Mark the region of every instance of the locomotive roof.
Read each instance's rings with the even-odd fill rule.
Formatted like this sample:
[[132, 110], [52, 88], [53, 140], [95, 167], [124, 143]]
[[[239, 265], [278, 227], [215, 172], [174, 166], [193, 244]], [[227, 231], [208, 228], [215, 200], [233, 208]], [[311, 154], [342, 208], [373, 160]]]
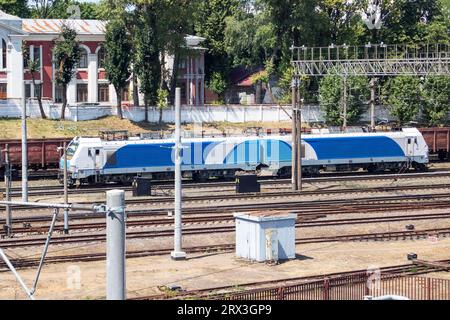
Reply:
[[[330, 134], [326, 133], [320, 134], [302, 134], [302, 138], [328, 138], [374, 136], [402, 137], [406, 134], [413, 135], [421, 135], [417, 128], [406, 128], [401, 131], [389, 132], [365, 133], [336, 133]], [[175, 139], [135, 139], [111, 141], [102, 140], [100, 137], [77, 137], [74, 139], [81, 143], [88, 143], [100, 146], [132, 144], [153, 143], [173, 143]], [[266, 135], [264, 136], [244, 136], [222, 137], [189, 138], [183, 138], [184, 141], [200, 142], [201, 141], [222, 141], [226, 140], [233, 141], [245, 139], [248, 140], [274, 139], [287, 140], [291, 138], [291, 135]]]

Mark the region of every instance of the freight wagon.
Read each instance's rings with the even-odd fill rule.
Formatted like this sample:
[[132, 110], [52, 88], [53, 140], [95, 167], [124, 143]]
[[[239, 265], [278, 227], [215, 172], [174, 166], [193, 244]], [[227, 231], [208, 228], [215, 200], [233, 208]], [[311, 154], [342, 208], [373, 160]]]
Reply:
[[[27, 149], [28, 151], [28, 163], [29, 169], [35, 170], [53, 168], [58, 168], [60, 159], [62, 155], [62, 150], [58, 151], [58, 147], [63, 147], [65, 141], [68, 145], [71, 139], [65, 138], [54, 138], [52, 139], [30, 139], [27, 141], [28, 145]], [[13, 168], [16, 169], [21, 169], [22, 160], [22, 149], [21, 140], [0, 140], [0, 175], [3, 177], [5, 165], [5, 153], [4, 151], [7, 143], [9, 146], [9, 158]]]
[[440, 128], [434, 127], [436, 128], [423, 128], [419, 129], [423, 136], [429, 148], [430, 155], [437, 157], [442, 161], [450, 159], [450, 127], [446, 127]]

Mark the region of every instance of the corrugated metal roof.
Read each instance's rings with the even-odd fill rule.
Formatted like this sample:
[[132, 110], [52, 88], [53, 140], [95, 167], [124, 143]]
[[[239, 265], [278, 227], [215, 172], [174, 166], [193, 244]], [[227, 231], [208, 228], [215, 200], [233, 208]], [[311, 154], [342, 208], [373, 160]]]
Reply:
[[75, 29], [78, 34], [97, 35], [103, 35], [105, 32], [105, 28], [106, 22], [98, 20], [67, 19], [66, 20], [60, 19], [23, 19], [23, 30], [30, 33], [35, 34], [54, 34], [59, 33], [63, 24], [65, 24]]

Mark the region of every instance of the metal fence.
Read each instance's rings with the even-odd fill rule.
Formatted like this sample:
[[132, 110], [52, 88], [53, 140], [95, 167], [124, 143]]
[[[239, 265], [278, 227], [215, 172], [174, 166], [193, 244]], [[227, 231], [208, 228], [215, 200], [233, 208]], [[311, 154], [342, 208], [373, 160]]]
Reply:
[[450, 280], [421, 277], [415, 277], [399, 275], [382, 274], [377, 278], [365, 273], [333, 278], [326, 278], [322, 280], [312, 281], [304, 283], [267, 288], [253, 289], [239, 292], [215, 294], [201, 297], [200, 298], [219, 300], [363, 300], [365, 296], [371, 296], [376, 297], [388, 295], [393, 295], [404, 296], [412, 300], [450, 300]]

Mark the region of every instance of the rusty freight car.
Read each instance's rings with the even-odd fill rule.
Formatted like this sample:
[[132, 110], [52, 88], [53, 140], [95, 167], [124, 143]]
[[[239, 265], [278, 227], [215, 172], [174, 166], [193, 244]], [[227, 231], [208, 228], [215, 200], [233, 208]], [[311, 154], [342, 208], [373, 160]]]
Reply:
[[423, 128], [419, 129], [423, 136], [428, 146], [430, 151], [430, 155], [436, 157], [442, 161], [450, 159], [450, 127], [441, 127], [443, 128], [436, 127], [431, 128]]
[[[55, 138], [51, 139], [30, 139], [27, 141], [28, 145], [28, 163], [29, 169], [35, 170], [51, 168], [57, 168], [59, 164], [59, 161], [62, 155], [62, 151], [58, 151], [58, 147], [63, 147], [64, 142], [69, 143], [72, 139], [64, 138]], [[22, 149], [21, 140], [0, 140], [0, 175], [3, 175], [4, 169], [4, 158], [5, 160], [4, 150], [7, 143], [9, 146], [10, 161], [13, 168], [20, 169], [22, 162]]]

